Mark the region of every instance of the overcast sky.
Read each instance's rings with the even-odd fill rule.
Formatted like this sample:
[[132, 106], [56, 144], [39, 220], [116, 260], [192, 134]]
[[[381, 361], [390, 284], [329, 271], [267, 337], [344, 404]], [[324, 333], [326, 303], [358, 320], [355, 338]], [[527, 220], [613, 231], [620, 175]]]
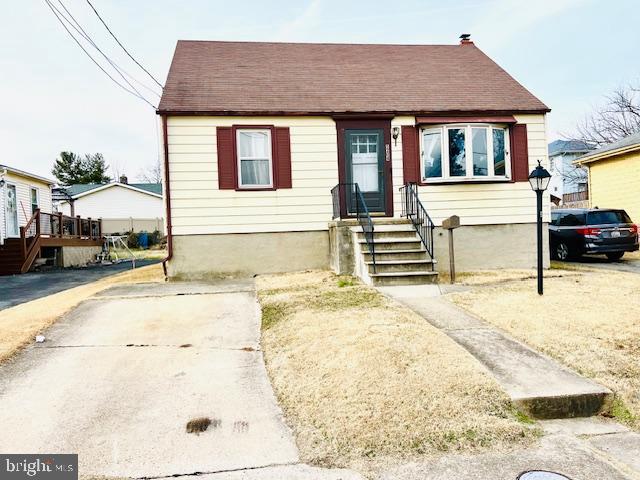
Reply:
[[[549, 117], [549, 140], [567, 132], [610, 90], [630, 82], [640, 82], [640, 62], [638, 55], [640, 15], [637, 0], [591, 0], [395, 1], [298, 0], [294, 1], [136, 0], [92, 0], [93, 4], [122, 43], [162, 84], [165, 80], [177, 39], [384, 43], [456, 44], [460, 33], [471, 33], [474, 43], [553, 109]], [[23, 0], [4, 4], [0, 34], [0, 119], [1, 163], [50, 177], [53, 162], [60, 151], [102, 152], [113, 169], [134, 179], [145, 166], [152, 165], [159, 156], [155, 109], [116, 86], [83, 53], [58, 22], [44, 0]], [[118, 48], [85, 0], [62, 0], [64, 5], [103, 51], [126, 71], [153, 90], [154, 82]], [[140, 92], [156, 106], [159, 97], [135, 83]], [[50, 0], [61, 10], [59, 0]]]

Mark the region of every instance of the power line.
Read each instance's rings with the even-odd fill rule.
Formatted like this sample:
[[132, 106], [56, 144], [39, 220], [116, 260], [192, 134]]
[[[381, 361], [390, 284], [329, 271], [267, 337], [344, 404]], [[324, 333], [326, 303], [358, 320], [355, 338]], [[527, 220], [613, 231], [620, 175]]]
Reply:
[[160, 97], [157, 93], [137, 80], [108, 57], [98, 46], [66, 7], [62, 1], [62, 0], [57, 1], [73, 21], [73, 23], [61, 12], [52, 4], [51, 5], [62, 18], [82, 37], [101, 54], [103, 58], [107, 61], [129, 87], [135, 91], [137, 95], [145, 100], [144, 95], [124, 76], [126, 75], [141, 85], [149, 90], [157, 96]]
[[145, 72], [149, 75], [160, 88], [163, 88], [163, 85], [147, 70], [132, 56], [122, 44], [111, 30], [93, 5], [90, 0], [86, 0], [89, 5], [110, 34], [127, 55]]
[[[142, 94], [125, 78], [123, 74], [127, 75], [131, 79], [144, 88], [155, 95], [160, 98], [160, 94], [137, 79], [113, 61], [101, 50], [67, 8], [61, 0], [58, 0], [59, 4], [65, 11], [77, 26], [77, 29], [65, 16], [65, 20], [99, 52], [111, 65], [120, 75], [127, 84], [138, 93], [142, 96]], [[60, 11], [57, 12], [64, 16]]]
[[58, 14], [54, 6], [50, 2], [49, 0], [44, 0], [46, 4], [51, 10], [54, 15], [69, 35], [74, 41], [89, 58], [95, 65], [117, 85], [124, 90], [145, 102], [155, 109], [156, 107], [143, 97], [140, 95], [129, 89], [120, 83], [104, 69], [84, 47], [72, 33]]

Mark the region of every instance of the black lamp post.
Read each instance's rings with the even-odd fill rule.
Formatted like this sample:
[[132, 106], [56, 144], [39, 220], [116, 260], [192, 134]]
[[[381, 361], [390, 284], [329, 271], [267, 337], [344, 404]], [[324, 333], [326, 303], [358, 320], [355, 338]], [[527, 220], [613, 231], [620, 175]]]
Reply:
[[538, 294], [543, 295], [543, 253], [542, 216], [542, 193], [546, 190], [551, 178], [550, 173], [541, 165], [541, 161], [539, 159], [538, 165], [530, 174], [528, 179], [532, 189], [536, 192], [537, 200], [537, 255], [538, 277]]

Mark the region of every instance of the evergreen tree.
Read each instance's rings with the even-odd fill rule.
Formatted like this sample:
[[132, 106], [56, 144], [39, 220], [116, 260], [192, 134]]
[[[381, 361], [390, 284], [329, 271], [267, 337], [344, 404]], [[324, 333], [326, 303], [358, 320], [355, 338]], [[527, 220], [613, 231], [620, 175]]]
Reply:
[[63, 151], [55, 162], [52, 172], [62, 185], [68, 185], [81, 183], [106, 183], [110, 181], [110, 177], [106, 173], [108, 168], [102, 154], [98, 153], [94, 154], [85, 154], [84, 159], [72, 152]]

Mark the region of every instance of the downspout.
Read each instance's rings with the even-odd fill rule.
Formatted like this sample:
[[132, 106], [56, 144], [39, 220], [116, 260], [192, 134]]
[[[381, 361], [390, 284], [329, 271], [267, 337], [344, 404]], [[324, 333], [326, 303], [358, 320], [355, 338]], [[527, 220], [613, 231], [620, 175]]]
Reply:
[[4, 245], [5, 237], [4, 233], [6, 230], [6, 202], [5, 198], [6, 194], [5, 184], [6, 185], [5, 177], [7, 173], [6, 167], [0, 174], [0, 196], [2, 199], [2, 214], [3, 224], [0, 229], [0, 245]]
[[167, 266], [167, 262], [171, 260], [173, 256], [172, 227], [171, 214], [171, 202], [170, 181], [169, 162], [168, 143], [167, 120], [166, 114], [161, 114], [162, 122], [163, 141], [164, 159], [164, 181], [166, 217], [167, 239], [167, 257], [162, 261], [163, 271], [165, 276], [165, 280], [168, 280]]

